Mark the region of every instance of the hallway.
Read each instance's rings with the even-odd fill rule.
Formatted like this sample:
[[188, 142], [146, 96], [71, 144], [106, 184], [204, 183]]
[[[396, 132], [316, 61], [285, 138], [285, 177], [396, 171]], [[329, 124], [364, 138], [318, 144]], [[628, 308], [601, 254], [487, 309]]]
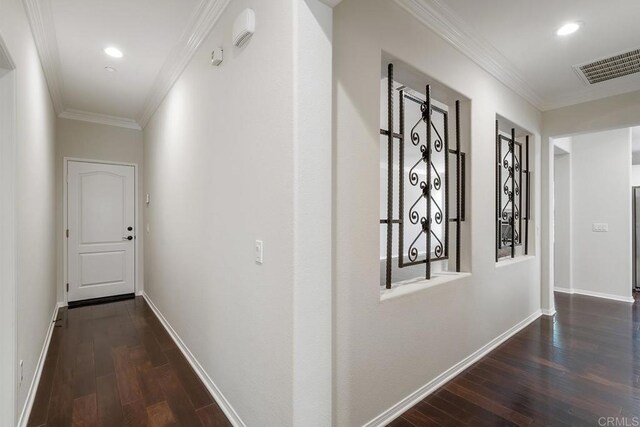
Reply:
[[229, 426], [230, 424], [166, 331], [142, 297], [130, 300], [107, 304], [60, 310], [28, 426], [170, 426]]
[[554, 0], [76, 0], [0, 0], [0, 427], [160, 426], [309, 427], [384, 427], [388, 425], [557, 426], [640, 423], [640, 308], [632, 284], [640, 275], [640, 234], [634, 243], [632, 189], [640, 183], [640, 1]]
[[637, 374], [640, 364], [637, 355], [637, 347], [640, 340], [640, 305], [637, 300], [633, 305], [584, 296], [555, 293], [557, 314], [553, 317], [543, 316], [391, 423], [392, 427], [409, 426], [442, 425], [498, 426], [514, 425], [577, 426], [582, 425], [597, 426], [601, 417], [613, 417], [630, 422], [637, 417], [640, 410], [640, 385]]

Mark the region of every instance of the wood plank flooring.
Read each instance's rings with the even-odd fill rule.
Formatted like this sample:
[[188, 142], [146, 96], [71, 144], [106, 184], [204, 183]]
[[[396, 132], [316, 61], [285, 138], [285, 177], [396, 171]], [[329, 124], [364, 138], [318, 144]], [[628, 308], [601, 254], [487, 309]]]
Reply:
[[581, 296], [555, 293], [557, 315], [552, 318], [543, 316], [451, 381], [427, 397], [390, 424], [390, 426], [557, 426], [631, 426], [640, 423], [640, 303], [631, 304]]
[[[600, 417], [615, 417], [619, 425], [633, 425], [640, 417], [640, 303], [621, 303], [575, 295], [556, 294], [556, 317], [542, 317], [391, 423], [392, 426], [598, 426]], [[226, 426], [230, 424], [144, 300], [139, 299], [61, 311], [59, 325], [54, 332], [28, 426]]]
[[61, 310], [46, 359], [28, 426], [34, 427], [95, 426], [194, 426], [231, 426], [225, 416], [157, 318], [143, 299], [139, 297], [135, 299], [102, 305]]

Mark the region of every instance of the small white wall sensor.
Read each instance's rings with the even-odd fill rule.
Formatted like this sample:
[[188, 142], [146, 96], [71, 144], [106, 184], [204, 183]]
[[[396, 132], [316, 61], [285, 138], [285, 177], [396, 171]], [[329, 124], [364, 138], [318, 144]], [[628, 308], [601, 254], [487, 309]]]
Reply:
[[145, 201], [148, 206], [150, 203], [150, 196], [147, 192], [146, 196]]
[[259, 240], [255, 240], [255, 262], [258, 264], [263, 264], [264, 260], [264, 245], [263, 241]]
[[238, 16], [234, 22], [233, 29], [233, 44], [238, 47], [241, 47], [246, 44], [255, 32], [255, 12], [251, 9], [247, 8]]
[[223, 61], [223, 49], [221, 48], [217, 48], [215, 49], [214, 49], [211, 55], [211, 62], [213, 66], [219, 66]]

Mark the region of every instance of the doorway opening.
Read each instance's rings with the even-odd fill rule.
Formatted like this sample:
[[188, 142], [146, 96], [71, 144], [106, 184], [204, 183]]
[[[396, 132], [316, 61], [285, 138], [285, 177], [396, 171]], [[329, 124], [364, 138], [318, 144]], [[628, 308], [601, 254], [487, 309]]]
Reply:
[[633, 229], [632, 242], [633, 270], [633, 277], [632, 290], [636, 292], [640, 291], [640, 235], [637, 233], [640, 233], [640, 126], [631, 129], [632, 149], [632, 169], [631, 176], [632, 198], [632, 225]]
[[570, 137], [554, 140], [554, 191], [553, 195], [554, 235], [554, 290], [569, 292], [573, 289], [571, 265], [571, 222], [572, 218], [571, 187], [571, 145], [572, 141]]
[[552, 176], [553, 180], [553, 238], [550, 243], [553, 256], [553, 279], [555, 291], [583, 295], [632, 303], [634, 301], [630, 285], [633, 281], [633, 251], [632, 238], [633, 232], [631, 188], [632, 184], [632, 132], [630, 127], [582, 133], [563, 138], [552, 138], [553, 160]]

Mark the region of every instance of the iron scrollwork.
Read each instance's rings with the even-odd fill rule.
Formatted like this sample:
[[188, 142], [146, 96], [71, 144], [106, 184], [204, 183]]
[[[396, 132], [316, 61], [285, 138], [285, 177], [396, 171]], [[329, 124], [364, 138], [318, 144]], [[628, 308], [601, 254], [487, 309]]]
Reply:
[[508, 251], [508, 255], [512, 258], [516, 256], [516, 247], [523, 246], [523, 254], [528, 254], [528, 244], [530, 209], [529, 135], [525, 136], [524, 143], [517, 141], [515, 134], [515, 128], [512, 128], [509, 137], [499, 131], [499, 124], [496, 120], [496, 261]]
[[[388, 137], [388, 154], [398, 149], [399, 155], [398, 164], [399, 168], [398, 187], [399, 219], [391, 219], [394, 195], [393, 178], [393, 155], [388, 155], [387, 219], [381, 219], [381, 224], [387, 225], [386, 287], [390, 289], [392, 281], [392, 251], [393, 225], [398, 223], [398, 268], [402, 268], [425, 264], [425, 279], [431, 279], [431, 263], [449, 259], [449, 225], [454, 222], [456, 228], [455, 239], [455, 271], [460, 271], [460, 236], [461, 223], [464, 219], [464, 181], [465, 155], [460, 148], [460, 101], [456, 101], [455, 109], [456, 133], [456, 149], [449, 149], [449, 111], [434, 104], [431, 93], [431, 87], [427, 84], [424, 99], [405, 87], [394, 88], [393, 73], [393, 64], [388, 65], [388, 130], [380, 129], [381, 134]], [[394, 134], [394, 91], [398, 91], [399, 132]], [[450, 188], [450, 155], [455, 156], [455, 187]], [[450, 194], [455, 189], [455, 200], [456, 218], [450, 218]], [[405, 197], [412, 203], [405, 213], [404, 205]], [[406, 233], [410, 243], [405, 252], [404, 240]], [[410, 167], [406, 171], [405, 162]]]

